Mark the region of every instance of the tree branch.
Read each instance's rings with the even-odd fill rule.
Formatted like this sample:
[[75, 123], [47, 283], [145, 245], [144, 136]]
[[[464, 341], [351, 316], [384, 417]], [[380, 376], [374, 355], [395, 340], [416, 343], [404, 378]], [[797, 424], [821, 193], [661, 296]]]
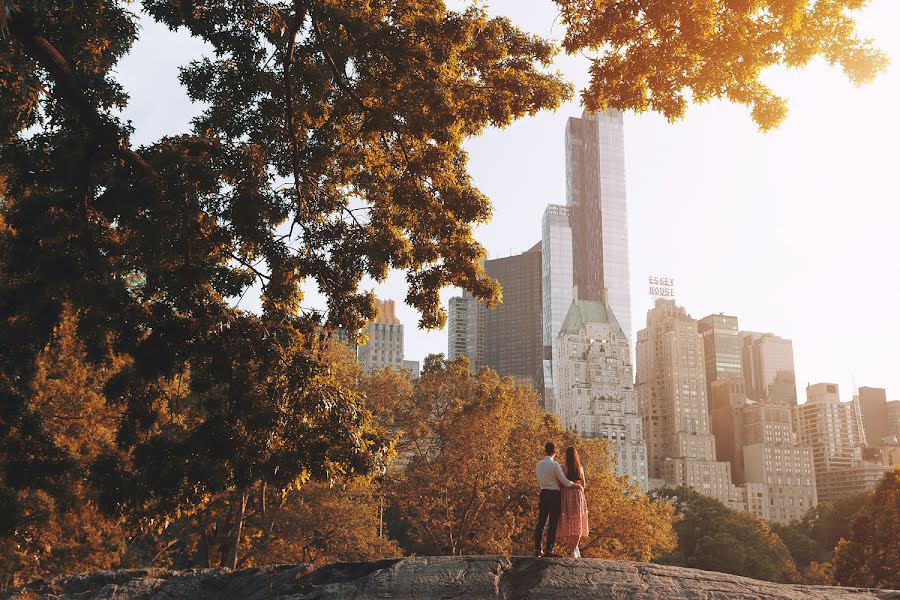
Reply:
[[47, 71], [55, 86], [56, 96], [65, 101], [75, 110], [95, 139], [98, 146], [108, 153], [120, 159], [131, 168], [139, 179], [158, 177], [156, 171], [138, 154], [123, 144], [118, 131], [107, 122], [90, 100], [78, 81], [70, 64], [47, 39], [39, 34], [31, 23], [26, 20], [21, 13], [13, 13], [9, 18], [8, 28], [13, 37], [22, 44], [27, 55]]
[[335, 61], [325, 46], [323, 36], [314, 12], [310, 5], [310, 15], [312, 27], [318, 44], [321, 51], [335, 78], [335, 82], [341, 90], [351, 97], [358, 106], [365, 111], [369, 109], [366, 105], [345, 80], [346, 76], [338, 67]]

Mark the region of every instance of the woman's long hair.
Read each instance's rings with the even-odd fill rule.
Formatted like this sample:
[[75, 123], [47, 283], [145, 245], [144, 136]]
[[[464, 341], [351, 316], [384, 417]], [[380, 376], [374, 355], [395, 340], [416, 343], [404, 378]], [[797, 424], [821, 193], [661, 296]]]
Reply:
[[567, 478], [571, 481], [575, 481], [580, 480], [581, 466], [578, 454], [576, 448], [572, 446], [568, 446], [565, 451], [565, 461], [567, 472]]

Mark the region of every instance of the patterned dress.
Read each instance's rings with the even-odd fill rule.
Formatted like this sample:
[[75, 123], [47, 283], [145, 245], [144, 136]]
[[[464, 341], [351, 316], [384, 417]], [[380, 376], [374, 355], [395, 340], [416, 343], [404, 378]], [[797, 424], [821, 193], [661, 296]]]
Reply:
[[[561, 491], [561, 513], [556, 537], [563, 539], [576, 536], [586, 537], [589, 533], [588, 514], [585, 497], [583, 489], [574, 486], [569, 488], [563, 487]], [[580, 474], [580, 480], [584, 480], [583, 469]]]

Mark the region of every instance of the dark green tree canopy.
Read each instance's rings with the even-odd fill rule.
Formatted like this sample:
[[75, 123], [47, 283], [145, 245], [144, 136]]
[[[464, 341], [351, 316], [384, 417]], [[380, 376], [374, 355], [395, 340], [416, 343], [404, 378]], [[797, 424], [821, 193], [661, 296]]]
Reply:
[[787, 547], [762, 519], [753, 514], [733, 511], [716, 499], [702, 495], [691, 489], [681, 487], [676, 489], [660, 489], [652, 492], [651, 496], [664, 499], [673, 505], [678, 519], [674, 526], [678, 539], [677, 549], [659, 561], [665, 563], [694, 568], [731, 573], [758, 579], [785, 582], [796, 582], [799, 577], [795, 564]]

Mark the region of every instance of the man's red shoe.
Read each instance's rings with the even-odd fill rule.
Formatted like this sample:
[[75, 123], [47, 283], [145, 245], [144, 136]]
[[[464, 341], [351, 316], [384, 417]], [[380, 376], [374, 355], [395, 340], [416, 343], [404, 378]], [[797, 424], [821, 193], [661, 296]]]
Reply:
[[535, 551], [535, 557], [543, 557], [544, 555], [544, 553], [542, 551], [538, 550], [539, 551]]

